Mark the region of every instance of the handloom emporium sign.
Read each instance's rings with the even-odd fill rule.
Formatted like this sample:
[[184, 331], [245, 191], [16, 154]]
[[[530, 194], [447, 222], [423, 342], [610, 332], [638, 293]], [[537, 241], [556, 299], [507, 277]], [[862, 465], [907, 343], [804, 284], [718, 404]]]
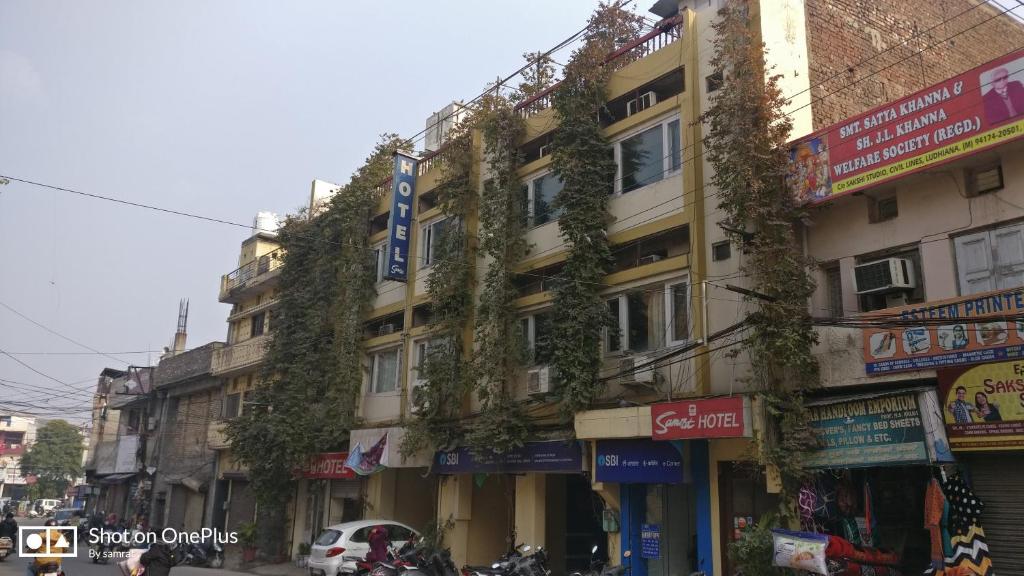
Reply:
[[792, 191], [801, 202], [817, 203], [964, 157], [1024, 136], [1024, 49], [1007, 55], [896, 101], [871, 110], [794, 142], [791, 148], [787, 180]]
[[1018, 289], [989, 292], [935, 302], [899, 307], [861, 316], [866, 321], [877, 319], [881, 325], [889, 320], [910, 321], [922, 321], [919, 326], [910, 325], [867, 328], [863, 330], [863, 349], [866, 371], [869, 375], [971, 364], [1020, 358], [1024, 352], [1024, 320], [1014, 318], [1024, 313], [1024, 290]]
[[810, 425], [818, 439], [818, 449], [808, 456], [807, 466], [817, 468], [843, 468], [873, 466], [888, 464], [925, 464], [929, 462], [929, 456], [924, 428], [915, 392], [907, 392], [896, 395], [856, 399], [810, 406]]

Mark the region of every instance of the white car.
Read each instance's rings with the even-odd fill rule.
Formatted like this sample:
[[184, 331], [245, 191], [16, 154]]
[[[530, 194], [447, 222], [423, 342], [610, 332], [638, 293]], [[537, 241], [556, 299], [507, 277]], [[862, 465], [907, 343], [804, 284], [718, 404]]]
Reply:
[[411, 539], [419, 537], [415, 530], [403, 524], [388, 520], [362, 520], [329, 526], [324, 529], [311, 546], [308, 567], [311, 576], [334, 576], [356, 573], [357, 561], [362, 560], [370, 550], [368, 539], [369, 531], [377, 526], [384, 526], [388, 531], [388, 535], [393, 547], [398, 548]]

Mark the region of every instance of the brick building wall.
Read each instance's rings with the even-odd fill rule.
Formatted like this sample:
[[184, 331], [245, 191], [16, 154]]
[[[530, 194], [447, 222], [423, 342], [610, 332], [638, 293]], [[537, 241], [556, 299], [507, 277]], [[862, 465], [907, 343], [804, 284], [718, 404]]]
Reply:
[[806, 19], [808, 40], [814, 129], [818, 130], [879, 105], [892, 101], [1024, 46], [1024, 26], [992, 5], [972, 0], [807, 0]]

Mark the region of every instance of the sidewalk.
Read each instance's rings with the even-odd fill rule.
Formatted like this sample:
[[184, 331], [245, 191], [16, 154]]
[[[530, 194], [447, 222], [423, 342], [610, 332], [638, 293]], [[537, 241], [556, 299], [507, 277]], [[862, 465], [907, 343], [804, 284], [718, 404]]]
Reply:
[[259, 576], [307, 576], [307, 569], [297, 567], [294, 562], [286, 562], [288, 563], [270, 564], [265, 564], [246, 569], [247, 573], [255, 574]]

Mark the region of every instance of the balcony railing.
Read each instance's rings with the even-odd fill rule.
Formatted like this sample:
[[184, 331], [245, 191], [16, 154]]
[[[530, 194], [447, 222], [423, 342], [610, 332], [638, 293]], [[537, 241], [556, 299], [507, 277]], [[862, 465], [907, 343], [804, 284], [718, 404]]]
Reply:
[[242, 266], [230, 273], [222, 277], [220, 293], [222, 299], [229, 295], [236, 290], [257, 284], [265, 279], [272, 272], [276, 271], [283, 263], [283, 249], [277, 249], [254, 260]]
[[[605, 64], [613, 62], [619, 67], [647, 56], [679, 40], [681, 36], [682, 15], [678, 15], [661, 21], [649, 32], [635, 39], [608, 55], [605, 59]], [[553, 106], [553, 96], [561, 82], [559, 81], [546, 89], [516, 105], [515, 110], [521, 116], [526, 118]]]
[[269, 335], [263, 335], [215, 350], [213, 354], [211, 370], [214, 375], [221, 375], [251, 367], [256, 365], [263, 359], [269, 340]]
[[11, 456], [23, 454], [25, 449], [24, 445], [18, 444], [20, 445], [0, 445], [0, 456], [7, 455], [11, 455]]
[[207, 445], [212, 450], [221, 450], [231, 447], [227, 439], [225, 432], [227, 420], [214, 420], [209, 423], [207, 433]]

